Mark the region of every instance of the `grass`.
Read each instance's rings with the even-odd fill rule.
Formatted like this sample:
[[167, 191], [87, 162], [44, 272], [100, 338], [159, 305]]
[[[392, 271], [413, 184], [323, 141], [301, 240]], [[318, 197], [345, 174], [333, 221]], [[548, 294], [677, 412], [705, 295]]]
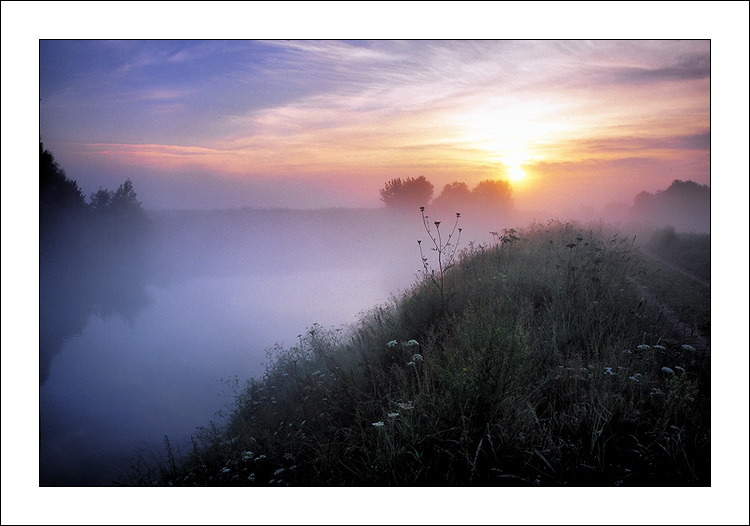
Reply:
[[[551, 222], [496, 236], [495, 245], [468, 245], [444, 273], [438, 285], [427, 274], [406, 293], [364, 315], [358, 324], [345, 330], [312, 326], [293, 348], [272, 348], [265, 375], [236, 386], [236, 399], [223, 424], [199, 429], [186, 453], [169, 446], [167, 459], [126, 483], [167, 485], [416, 486], [710, 486], [710, 361], [704, 354], [689, 351], [642, 299], [635, 282], [650, 272], [632, 239], [599, 225]], [[709, 314], [708, 296], [700, 305]]]

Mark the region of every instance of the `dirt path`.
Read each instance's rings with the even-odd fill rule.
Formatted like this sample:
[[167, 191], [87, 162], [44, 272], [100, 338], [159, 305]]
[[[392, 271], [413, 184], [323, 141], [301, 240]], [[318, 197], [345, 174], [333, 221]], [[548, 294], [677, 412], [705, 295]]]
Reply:
[[687, 277], [693, 280], [710, 289], [710, 283], [700, 278], [694, 274], [668, 261], [653, 253], [642, 248], [639, 248], [640, 252], [645, 255], [661, 264], [666, 267]]
[[[680, 336], [683, 342], [694, 347], [696, 351], [710, 357], [710, 338], [705, 335], [694, 326], [683, 321], [680, 318], [669, 306], [659, 301], [654, 294], [649, 291], [644, 285], [635, 280], [633, 281], [638, 287], [640, 292], [645, 300], [659, 311], [662, 317], [672, 328], [677, 335]], [[694, 275], [666, 261], [651, 253], [641, 249], [642, 253], [669, 268], [705, 286], [710, 290], [710, 284]]]

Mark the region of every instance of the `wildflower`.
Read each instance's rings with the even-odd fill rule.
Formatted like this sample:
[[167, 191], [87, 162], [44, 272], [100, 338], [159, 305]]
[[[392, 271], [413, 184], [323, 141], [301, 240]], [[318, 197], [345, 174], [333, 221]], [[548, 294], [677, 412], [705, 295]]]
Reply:
[[267, 458], [268, 457], [264, 454], [260, 455], [255, 459], [256, 462]]
[[661, 370], [666, 373], [670, 374], [674, 374], [674, 370], [668, 367], [662, 367]]
[[684, 373], [685, 371], [686, 373], [685, 369], [679, 366], [675, 366], [674, 369]]
[[631, 355], [633, 354], [631, 350], [629, 349], [627, 349], [622, 352], [625, 354], [631, 354]]
[[255, 481], [256, 477], [254, 473], [251, 473], [247, 478], [247, 480], [252, 482]]
[[293, 460], [294, 458], [294, 457], [290, 452], [289, 454], [288, 452], [284, 454], [283, 458], [287, 460]]
[[413, 361], [409, 361], [408, 363], [407, 361], [407, 366], [414, 366], [415, 364], [415, 362]]
[[632, 376], [631, 376], [628, 378], [636, 382], [640, 382], [640, 380], [642, 377], [643, 376], [639, 373], [637, 373]]
[[651, 395], [660, 395], [664, 394], [661, 390], [655, 387], [651, 389]]
[[253, 459], [254, 455], [255, 454], [251, 451], [246, 451], [242, 453], [242, 460], [244, 461], [248, 461]]
[[407, 346], [419, 346], [419, 344], [416, 340], [412, 339], [411, 339], [407, 342]]
[[274, 475], [275, 477], [279, 476], [283, 471], [284, 473], [284, 468], [281, 468], [274, 471]]
[[423, 361], [423, 356], [420, 354], [415, 354], [412, 356], [412, 360], [415, 362], [419, 361]]
[[667, 350], [665, 349], [667, 348], [661, 345], [654, 345], [653, 348], [661, 351]]
[[372, 426], [379, 427], [383, 427], [385, 425], [384, 422], [380, 421], [372, 423]]
[[397, 345], [397, 341], [396, 340], [392, 340], [387, 343], [388, 348], [392, 348], [396, 346]]
[[391, 412], [393, 413], [388, 413], [387, 417], [394, 418], [399, 416], [399, 413], [395, 412]]
[[649, 350], [650, 348], [650, 346], [645, 344], [642, 344], [637, 346], [637, 349], [642, 350]]
[[697, 350], [692, 346], [687, 344], [683, 344], [681, 347], [682, 349], [686, 351], [694, 352]]
[[221, 473], [228, 473], [230, 472], [230, 468], [226, 467], [225, 467], [221, 469]]
[[409, 401], [405, 403], [398, 402], [397, 405], [400, 409], [405, 410], [410, 410], [414, 408], [411, 401]]
[[611, 367], [605, 367], [604, 373], [608, 375], [615, 375], [618, 374], [612, 371]]

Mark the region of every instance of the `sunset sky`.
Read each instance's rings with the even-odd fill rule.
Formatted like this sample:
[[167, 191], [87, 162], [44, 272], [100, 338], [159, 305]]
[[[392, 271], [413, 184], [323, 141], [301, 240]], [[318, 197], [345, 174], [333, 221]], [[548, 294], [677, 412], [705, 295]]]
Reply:
[[378, 190], [391, 178], [423, 175], [435, 185], [435, 197], [446, 183], [464, 181], [471, 187], [486, 178], [511, 179], [518, 207], [565, 213], [618, 201], [630, 205], [637, 192], [663, 190], [676, 178], [710, 185], [710, 115], [711, 45], [709, 40], [461, 40], [41, 40], [39, 48], [40, 100], [40, 135], [45, 145], [88, 196], [100, 186], [113, 189], [129, 177], [146, 208], [164, 208], [380, 206]]
[[[121, 497], [41, 491], [38, 486], [38, 400], [36, 340], [39, 332], [38, 136], [87, 196], [101, 187], [114, 189], [129, 177], [146, 209], [175, 208], [380, 206], [378, 191], [392, 177], [427, 176], [438, 192], [445, 183], [524, 175], [512, 182], [519, 207], [563, 212], [618, 201], [629, 205], [638, 191], [660, 191], [679, 178], [711, 185], [713, 302], [712, 335], [716, 381], [712, 384], [715, 488], [700, 499], [685, 499], [684, 488], [645, 489], [626, 507], [619, 494], [544, 495], [551, 505], [539, 507], [527, 494], [512, 493], [502, 507], [506, 520], [556, 522], [569, 505], [573, 521], [584, 510], [593, 510], [590, 523], [644, 509], [659, 522], [747, 523], [745, 518], [724, 515], [747, 495], [747, 379], [734, 373], [747, 370], [747, 352], [737, 352], [737, 327], [748, 327], [748, 2], [101, 2], [2, 2], [2, 210], [3, 350], [3, 444], [3, 472], [13, 479], [7, 500], [17, 503], [16, 518], [45, 514], [38, 522], [58, 521], [63, 510], [80, 522], [100, 521], [115, 509], [123, 522], [165, 519], [212, 523], [245, 521], [249, 510], [243, 499], [226, 499], [225, 487], [211, 497], [242, 504], [233, 518], [231, 506], [196, 506], [192, 494], [176, 505], [159, 491], [123, 507]], [[497, 515], [495, 493], [462, 494], [458, 505], [453, 494], [432, 487], [428, 493], [376, 496], [368, 489], [359, 508], [340, 505], [351, 497], [322, 500], [326, 508], [315, 508], [306, 487], [300, 506], [288, 506], [289, 497], [264, 495], [268, 510], [253, 502], [252, 515], [278, 522], [279, 510], [298, 512], [297, 523], [318, 515], [333, 523], [350, 523], [353, 517], [401, 504], [396, 520], [438, 522], [481, 522]], [[373, 38], [386, 40], [353, 41], [332, 39]]]

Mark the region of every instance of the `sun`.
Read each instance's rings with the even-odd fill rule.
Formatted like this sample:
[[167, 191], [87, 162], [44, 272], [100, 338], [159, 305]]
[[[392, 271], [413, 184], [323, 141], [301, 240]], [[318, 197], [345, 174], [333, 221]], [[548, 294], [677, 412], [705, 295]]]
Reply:
[[518, 181], [523, 180], [526, 176], [525, 171], [518, 165], [513, 166], [507, 166], [507, 174], [510, 179], [514, 181]]

